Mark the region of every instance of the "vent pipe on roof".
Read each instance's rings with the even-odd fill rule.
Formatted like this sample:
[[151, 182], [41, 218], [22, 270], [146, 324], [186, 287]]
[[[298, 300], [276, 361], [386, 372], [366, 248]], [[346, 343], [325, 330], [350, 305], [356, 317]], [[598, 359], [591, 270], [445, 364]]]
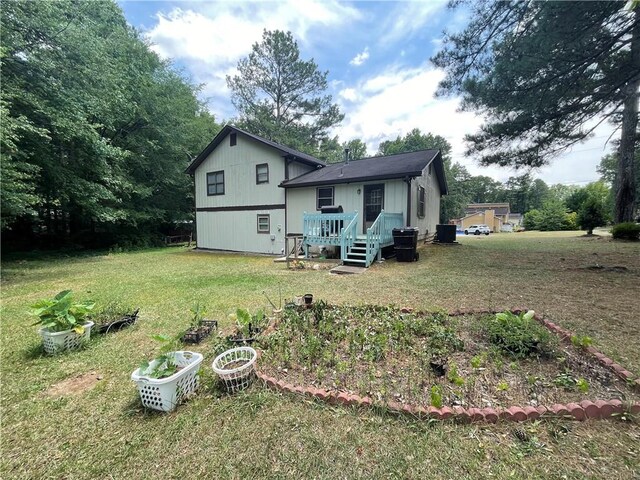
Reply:
[[348, 164], [349, 164], [350, 158], [350, 152], [349, 148], [345, 148], [344, 151], [344, 159], [345, 165]]

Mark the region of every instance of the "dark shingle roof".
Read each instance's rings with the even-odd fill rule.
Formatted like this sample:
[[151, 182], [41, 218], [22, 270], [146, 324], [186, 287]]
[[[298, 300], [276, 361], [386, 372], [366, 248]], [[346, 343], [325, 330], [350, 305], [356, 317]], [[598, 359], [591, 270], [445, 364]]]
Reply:
[[236, 132], [251, 138], [261, 143], [271, 147], [279, 151], [285, 155], [294, 158], [296, 160], [311, 166], [323, 166], [326, 164], [312, 156], [258, 136], [245, 131], [230, 125], [226, 125], [207, 146], [192, 162], [186, 170], [186, 173], [193, 174], [197, 168], [222, 141], [229, 133]]
[[332, 164], [287, 181], [282, 182], [281, 186], [288, 188], [303, 187], [377, 180], [381, 180], [420, 176], [427, 165], [433, 162], [434, 168], [440, 185], [441, 193], [446, 194], [447, 188], [443, 165], [439, 150], [432, 149], [386, 156], [374, 157], [344, 163]]

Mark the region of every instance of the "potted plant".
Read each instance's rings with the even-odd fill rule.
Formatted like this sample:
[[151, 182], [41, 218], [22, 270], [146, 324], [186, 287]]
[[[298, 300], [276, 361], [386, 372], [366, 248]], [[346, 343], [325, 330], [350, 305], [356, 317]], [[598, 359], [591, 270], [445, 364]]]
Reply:
[[237, 309], [236, 313], [231, 317], [235, 317], [237, 325], [237, 332], [235, 336], [230, 336], [229, 341], [236, 343], [251, 343], [255, 340], [257, 335], [263, 331], [268, 321], [262, 309], [258, 310], [255, 314], [251, 314], [245, 309]]
[[39, 332], [43, 339], [43, 344], [45, 352], [52, 354], [80, 347], [89, 340], [91, 328], [95, 323], [84, 319], [96, 305], [91, 301], [73, 302], [71, 290], [66, 290], [59, 293], [51, 300], [42, 300], [31, 306], [30, 314], [39, 318], [35, 324], [42, 325]]
[[208, 336], [217, 326], [217, 321], [204, 319], [204, 315], [206, 314], [206, 308], [201, 306], [200, 304], [197, 304], [192, 308], [190, 310], [192, 314], [192, 319], [189, 327], [182, 337], [182, 341], [186, 343], [199, 343]]
[[152, 360], [143, 362], [131, 375], [131, 379], [136, 383], [142, 404], [148, 408], [168, 412], [174, 410], [179, 403], [196, 390], [198, 386], [200, 365], [203, 359], [203, 355], [195, 352], [187, 351], [173, 351], [176, 341], [166, 335], [154, 335], [154, 339], [163, 343], [160, 355]]

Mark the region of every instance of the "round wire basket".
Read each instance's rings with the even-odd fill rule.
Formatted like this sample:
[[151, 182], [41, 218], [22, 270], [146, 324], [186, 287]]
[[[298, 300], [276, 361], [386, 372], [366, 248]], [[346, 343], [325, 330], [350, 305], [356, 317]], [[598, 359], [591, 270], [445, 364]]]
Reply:
[[257, 352], [251, 347], [244, 346], [227, 350], [216, 357], [212, 364], [213, 370], [220, 378], [224, 384], [226, 389], [230, 393], [234, 393], [242, 390], [248, 387], [252, 381], [255, 375], [255, 365], [257, 358]]

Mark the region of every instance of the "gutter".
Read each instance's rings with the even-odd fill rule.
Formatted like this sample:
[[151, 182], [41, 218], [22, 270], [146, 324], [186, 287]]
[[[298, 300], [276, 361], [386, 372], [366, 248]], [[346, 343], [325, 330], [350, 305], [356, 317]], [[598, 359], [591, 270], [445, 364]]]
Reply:
[[407, 176], [407, 177], [403, 178], [407, 185], [407, 217], [406, 226], [411, 226], [411, 185], [412, 177]]

